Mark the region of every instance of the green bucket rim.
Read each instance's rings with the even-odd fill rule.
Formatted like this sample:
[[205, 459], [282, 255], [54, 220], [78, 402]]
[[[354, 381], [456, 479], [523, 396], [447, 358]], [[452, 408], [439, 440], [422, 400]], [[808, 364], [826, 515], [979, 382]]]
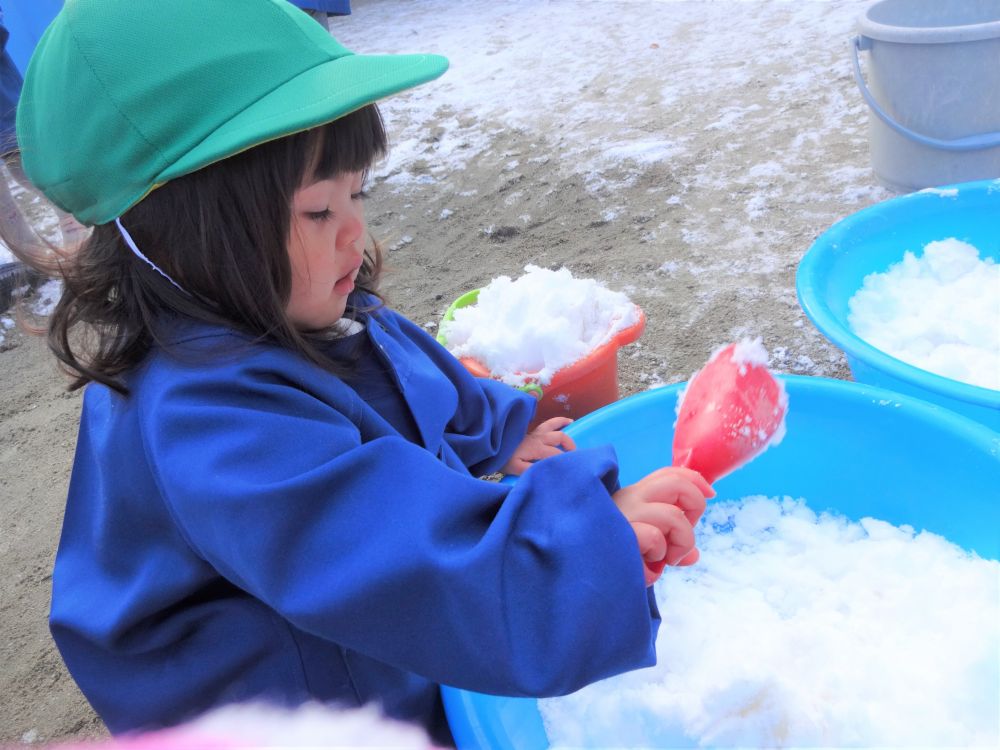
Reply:
[[439, 325], [436, 340], [443, 346], [447, 347], [447, 338], [444, 333], [445, 324], [452, 321], [456, 310], [476, 303], [480, 292], [478, 288], [463, 294], [454, 301], [447, 309]]

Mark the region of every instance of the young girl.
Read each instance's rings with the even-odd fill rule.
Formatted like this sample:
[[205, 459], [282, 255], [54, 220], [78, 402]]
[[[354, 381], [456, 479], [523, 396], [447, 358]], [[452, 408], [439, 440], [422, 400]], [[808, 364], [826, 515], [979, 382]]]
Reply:
[[[377, 247], [367, 245], [362, 199], [365, 174], [387, 143], [374, 100], [441, 75], [447, 63], [440, 57], [352, 55], [286, 0], [75, 0], [67, 5], [40, 42], [27, 76], [17, 121], [24, 168], [44, 195], [95, 230], [79, 252], [56, 259], [66, 290], [50, 322], [50, 346], [85, 393], [77, 450], [53, 581], [51, 630], [71, 673], [112, 732], [176, 724], [215, 705], [259, 698], [292, 705], [312, 700], [348, 705], [376, 703], [390, 716], [422, 724], [440, 742], [450, 742], [437, 684], [515, 696], [561, 695], [609, 675], [653, 663], [658, 614], [648, 589], [663, 564], [688, 564], [697, 558], [692, 529], [712, 489], [693, 471], [667, 468], [619, 490], [613, 449], [576, 450], [556, 419], [525, 435], [535, 401], [497, 382], [477, 380], [420, 328], [382, 305], [375, 291], [380, 267]], [[499, 470], [523, 475], [513, 487], [478, 478]]]

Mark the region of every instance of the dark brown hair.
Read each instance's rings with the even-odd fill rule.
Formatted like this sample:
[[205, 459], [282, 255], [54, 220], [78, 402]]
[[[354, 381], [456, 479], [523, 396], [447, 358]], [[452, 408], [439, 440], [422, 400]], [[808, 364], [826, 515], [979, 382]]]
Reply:
[[[127, 395], [121, 376], [139, 363], [158, 340], [164, 323], [178, 316], [237, 329], [255, 339], [272, 341], [296, 352], [333, 373], [345, 374], [347, 366], [324, 355], [311, 334], [297, 330], [285, 312], [291, 288], [291, 269], [287, 251], [293, 193], [302, 185], [348, 172], [366, 171], [388, 148], [381, 116], [372, 104], [330, 123], [263, 144], [162, 185], [129, 210], [120, 219], [143, 253], [183, 288], [183, 292], [130, 251], [113, 222], [98, 226], [78, 250], [58, 258], [55, 264], [65, 288], [48, 324], [48, 344], [72, 378], [70, 391], [95, 380]], [[359, 294], [375, 295], [382, 264], [379, 248], [371, 241], [348, 308], [357, 312]]]

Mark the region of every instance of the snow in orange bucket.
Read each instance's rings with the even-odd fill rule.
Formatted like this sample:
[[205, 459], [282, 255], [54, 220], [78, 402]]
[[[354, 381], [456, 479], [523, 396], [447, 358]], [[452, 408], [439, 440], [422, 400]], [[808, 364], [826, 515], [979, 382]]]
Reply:
[[639, 339], [645, 327], [645, 314], [622, 293], [612, 292], [591, 279], [575, 279], [566, 268], [555, 272], [528, 265], [526, 274], [513, 282], [507, 277], [496, 278], [486, 287], [463, 294], [446, 311], [438, 333], [438, 341], [448, 348], [474, 376], [497, 379], [535, 395], [539, 400], [532, 426], [557, 415], [576, 419], [616, 400], [620, 397], [617, 361], [618, 349]]

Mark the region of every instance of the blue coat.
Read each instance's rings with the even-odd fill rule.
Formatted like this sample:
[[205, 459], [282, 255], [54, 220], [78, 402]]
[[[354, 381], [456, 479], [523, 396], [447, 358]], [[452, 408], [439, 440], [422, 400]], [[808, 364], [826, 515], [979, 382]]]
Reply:
[[635, 535], [609, 496], [618, 476], [612, 448], [580, 450], [540, 461], [513, 486], [477, 478], [502, 466], [523, 437], [533, 410], [532, 398], [496, 382], [476, 379], [419, 327], [385, 308], [367, 318], [364, 332], [330, 345], [358, 358], [357, 377], [336, 378], [287, 350], [252, 342], [227, 329], [183, 326], [170, 333], [171, 353], [156, 348], [128, 380], [133, 395], [125, 399], [102, 386], [88, 386], [53, 583], [51, 631], [73, 677], [112, 732], [176, 724], [217, 704], [261, 698], [289, 705], [315, 699], [349, 705], [378, 702], [390, 716], [423, 724], [440, 743], [449, 741], [437, 684], [517, 697], [565, 694], [602, 677], [653, 663], [658, 615], [644, 581]]
[[48, 26], [62, 8], [63, 0], [2, 0], [3, 24], [11, 35], [6, 49], [21, 76], [26, 71], [28, 63], [38, 41]]
[[348, 15], [351, 13], [350, 0], [290, 0], [290, 2], [300, 8], [325, 12], [337, 15]]
[[7, 50], [9, 37], [9, 30], [5, 27], [2, 8], [0, 8], [0, 154], [4, 154], [17, 148], [15, 127], [16, 121], [16, 112], [23, 81], [14, 61]]

